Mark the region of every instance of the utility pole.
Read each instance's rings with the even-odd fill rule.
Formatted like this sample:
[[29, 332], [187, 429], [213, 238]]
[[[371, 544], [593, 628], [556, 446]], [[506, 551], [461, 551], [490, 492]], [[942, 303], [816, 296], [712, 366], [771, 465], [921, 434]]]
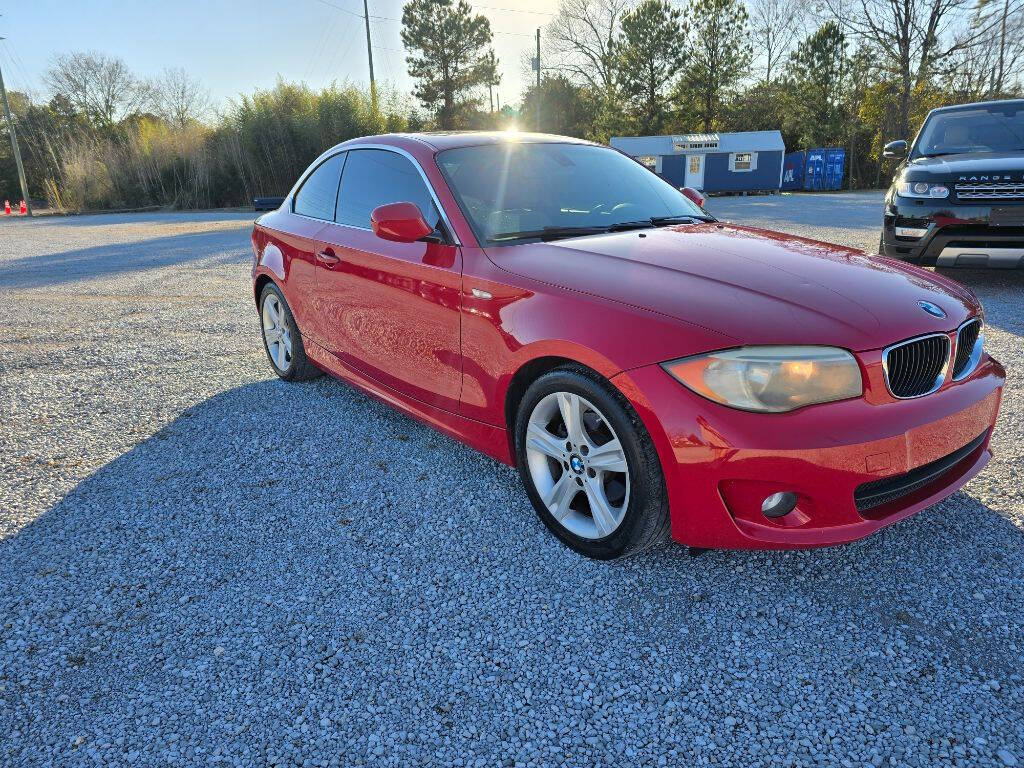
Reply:
[[537, 132], [541, 132], [541, 105], [542, 101], [541, 88], [541, 31], [539, 27], [536, 31], [536, 128]]
[[363, 0], [364, 8], [364, 15], [369, 72], [371, 99], [371, 105], [374, 113], [378, 112], [377, 93], [374, 75], [371, 40], [370, 25], [368, 9], [368, 0]]
[[[32, 215], [23, 163], [16, 135], [15, 128], [2, 75], [2, 68], [0, 68], [0, 95], [2, 99], [9, 132], [12, 149], [16, 164], [22, 193], [26, 206], [26, 211], [28, 216]], [[6, 38], [0, 38], [1, 41]]]
[[495, 56], [493, 50], [491, 50], [489, 56], [489, 77], [488, 84], [490, 103], [490, 113], [494, 114], [494, 101], [493, 88], [494, 84], [496, 67], [495, 62]]

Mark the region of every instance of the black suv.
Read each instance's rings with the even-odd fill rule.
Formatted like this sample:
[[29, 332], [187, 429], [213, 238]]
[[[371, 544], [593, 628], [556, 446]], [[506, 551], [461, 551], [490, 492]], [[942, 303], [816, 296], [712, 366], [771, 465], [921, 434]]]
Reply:
[[894, 141], [884, 146], [884, 158], [903, 158], [886, 197], [880, 252], [887, 256], [919, 263], [933, 263], [939, 266], [1024, 267], [1024, 100], [1006, 100], [939, 108], [930, 112], [908, 153], [907, 141]]

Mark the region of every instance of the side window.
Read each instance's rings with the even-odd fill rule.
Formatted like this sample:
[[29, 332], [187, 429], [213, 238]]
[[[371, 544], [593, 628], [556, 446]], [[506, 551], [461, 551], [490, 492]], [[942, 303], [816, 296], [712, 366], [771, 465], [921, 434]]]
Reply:
[[295, 213], [329, 221], [334, 220], [339, 182], [344, 161], [345, 153], [342, 152], [327, 159], [307, 178], [296, 194], [293, 209]]
[[369, 229], [371, 211], [381, 205], [398, 202], [412, 202], [418, 206], [429, 225], [437, 226], [439, 216], [430, 194], [418, 170], [409, 159], [395, 152], [373, 149], [350, 150], [344, 170], [335, 220], [341, 224]]

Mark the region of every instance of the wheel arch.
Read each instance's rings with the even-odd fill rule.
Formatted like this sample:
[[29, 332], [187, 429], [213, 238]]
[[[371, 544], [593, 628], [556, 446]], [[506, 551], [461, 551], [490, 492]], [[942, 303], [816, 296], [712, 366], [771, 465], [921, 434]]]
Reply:
[[[254, 299], [259, 309], [259, 301], [265, 287], [268, 283], [272, 283], [276, 285], [276, 283], [270, 275], [266, 273], [264, 273], [257, 276], [254, 282]], [[282, 288], [278, 285], [279, 290]]]
[[516, 416], [523, 397], [532, 383], [549, 372], [557, 369], [568, 368], [585, 371], [608, 383], [612, 388], [616, 389], [609, 375], [581, 361], [576, 357], [569, 357], [562, 354], [545, 354], [530, 359], [521, 364], [512, 376], [505, 393], [504, 404], [504, 416], [509, 445], [509, 455], [515, 459], [515, 442]]

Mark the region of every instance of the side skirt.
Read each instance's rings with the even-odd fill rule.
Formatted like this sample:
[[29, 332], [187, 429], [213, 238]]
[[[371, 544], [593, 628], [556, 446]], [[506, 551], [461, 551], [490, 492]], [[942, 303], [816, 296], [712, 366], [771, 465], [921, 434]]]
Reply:
[[403, 394], [343, 364], [336, 356], [304, 335], [303, 342], [308, 359], [322, 370], [395, 408], [405, 414], [507, 465], [515, 466], [515, 459], [510, 453], [507, 433], [505, 429], [474, 420], [427, 404]]

